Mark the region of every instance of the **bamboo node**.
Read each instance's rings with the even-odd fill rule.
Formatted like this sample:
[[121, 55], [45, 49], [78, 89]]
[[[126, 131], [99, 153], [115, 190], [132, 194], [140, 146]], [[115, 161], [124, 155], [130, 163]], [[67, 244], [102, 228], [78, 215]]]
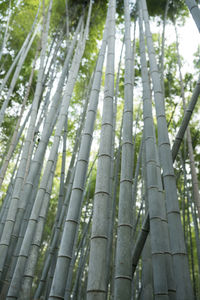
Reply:
[[132, 281], [132, 277], [129, 276], [119, 275], [114, 277], [116, 278], [114, 279], [124, 279]]
[[107, 236], [103, 235], [94, 235], [96, 236], [92, 236], [91, 239], [91, 240], [97, 238], [102, 238], [107, 240], [109, 238]]

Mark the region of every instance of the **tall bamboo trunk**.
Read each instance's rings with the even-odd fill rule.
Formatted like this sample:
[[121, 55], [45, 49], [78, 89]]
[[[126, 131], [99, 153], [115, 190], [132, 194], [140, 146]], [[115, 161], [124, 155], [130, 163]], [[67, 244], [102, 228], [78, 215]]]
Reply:
[[172, 157], [173, 161], [174, 161], [177, 155], [182, 141], [188, 125], [190, 120], [196, 104], [199, 98], [200, 92], [200, 75], [199, 77], [194, 90], [193, 91], [189, 104], [185, 111], [183, 119], [181, 123], [181, 125], [176, 136], [174, 143], [172, 147]]
[[56, 295], [60, 295], [60, 297], [64, 297], [65, 282], [68, 276], [70, 264], [72, 257], [76, 234], [78, 227], [79, 220], [81, 207], [82, 206], [83, 192], [85, 184], [87, 171], [89, 157], [93, 133], [99, 94], [101, 81], [102, 70], [106, 46], [107, 28], [105, 28], [104, 35], [102, 45], [99, 55], [95, 73], [94, 78], [93, 84], [90, 96], [88, 110], [86, 115], [86, 119], [84, 131], [81, 140], [74, 180], [68, 211], [66, 219], [60, 248], [53, 281], [50, 295], [49, 299], [55, 299]]
[[28, 99], [32, 83], [34, 73], [35, 69], [36, 61], [38, 57], [38, 52], [37, 50], [35, 57], [35, 59], [33, 63], [32, 69], [29, 80], [28, 84], [24, 98], [19, 116], [18, 120], [17, 121], [11, 141], [10, 146], [6, 155], [4, 162], [1, 167], [0, 172], [0, 188], [1, 188], [8, 165], [13, 153], [16, 146], [17, 136], [20, 125], [22, 118], [23, 114], [25, 110], [26, 103]]
[[150, 68], [153, 84], [158, 128], [158, 135], [159, 153], [161, 162], [161, 166], [163, 170], [163, 179], [166, 198], [167, 217], [168, 219], [170, 239], [170, 245], [173, 257], [174, 272], [175, 276], [177, 292], [177, 299], [193, 299], [193, 295], [190, 277], [188, 261], [187, 255], [185, 247], [183, 231], [180, 216], [180, 212], [178, 202], [176, 184], [173, 167], [172, 157], [165, 114], [164, 107], [164, 102], [161, 84], [158, 71], [149, 23], [148, 13], [146, 4], [146, 0], [142, 0], [143, 10], [143, 14], [147, 39], [148, 50], [150, 62]]
[[[142, 253], [142, 283], [141, 300], [153, 300], [153, 281], [152, 262], [151, 247], [150, 236], [148, 236]], [[147, 174], [146, 169], [145, 154], [145, 150], [143, 146], [142, 149], [142, 175], [144, 188], [143, 186], [143, 192], [145, 203], [145, 214], [147, 214], [149, 208], [147, 194], [148, 196], [147, 184], [147, 180], [146, 176]]]
[[48, 209], [49, 203], [52, 187], [55, 170], [56, 166], [57, 160], [55, 160], [49, 179], [44, 198], [42, 205], [37, 223], [33, 240], [30, 248], [29, 253], [24, 272], [22, 286], [21, 284], [21, 289], [19, 295], [19, 300], [22, 300], [31, 299], [31, 291], [33, 280], [34, 278], [36, 265], [38, 261], [39, 250], [41, 246], [42, 237], [44, 229], [44, 224], [45, 222]]
[[[67, 84], [63, 98], [62, 106], [61, 107], [55, 132], [54, 142], [51, 148], [49, 156], [41, 181], [33, 207], [31, 213], [28, 223], [26, 231], [22, 244], [17, 262], [8, 293], [8, 297], [12, 298], [18, 295], [27, 259], [27, 255], [24, 253], [29, 253], [31, 244], [34, 237], [34, 233], [37, 222], [42, 206], [41, 202], [45, 195], [46, 190], [48, 182], [48, 178], [50, 174], [55, 160], [56, 160], [58, 152], [58, 148], [60, 141], [62, 130], [66, 121], [66, 117], [68, 112], [68, 109], [74, 86], [80, 64], [80, 61], [84, 51], [85, 42], [89, 25], [87, 21], [86, 28], [83, 39], [84, 40], [80, 39], [77, 48], [77, 52], [76, 52]], [[48, 207], [46, 205], [46, 210]], [[18, 275], [21, 274], [21, 276]]]
[[[19, 206], [17, 218], [15, 218], [21, 221], [15, 222], [15, 224], [12, 235], [9, 248], [11, 248], [10, 254], [14, 255], [12, 262], [12, 265], [10, 263], [10, 267], [12, 266], [12, 270], [11, 269], [9, 273], [12, 274], [12, 271], [13, 270], [16, 263], [16, 257], [18, 256], [20, 247], [24, 236], [27, 224], [33, 204], [37, 191], [38, 184], [39, 180], [39, 176], [37, 176], [37, 181], [34, 182], [34, 186], [33, 191], [31, 196], [31, 200], [27, 203], [27, 205], [25, 209], [24, 208], [21, 204], [21, 206]], [[7, 259], [7, 260], [11, 261], [11, 256], [10, 258], [8, 254]], [[23, 222], [22, 220], [23, 218]], [[18, 237], [19, 235], [19, 239]]]
[[11, 11], [12, 11], [11, 8], [11, 0], [9, 0], [9, 7], [8, 16], [7, 20], [6, 27], [4, 34], [3, 40], [0, 51], [0, 62], [1, 60], [5, 46], [6, 46], [6, 43], [8, 39], [9, 23], [10, 23]]
[[59, 79], [55, 94], [52, 98], [50, 108], [48, 113], [46, 117], [45, 116], [44, 127], [41, 136], [40, 141], [36, 150], [33, 160], [31, 164], [30, 169], [24, 189], [21, 197], [25, 203], [29, 199], [31, 194], [33, 185], [31, 184], [34, 180], [40, 168], [43, 163], [45, 153], [48, 143], [50, 137], [52, 133], [54, 127], [57, 120], [60, 107], [62, 101], [60, 100], [62, 93], [65, 79], [68, 69], [70, 60], [72, 56], [73, 51], [76, 44], [77, 38], [83, 20], [81, 16], [77, 28], [75, 32], [75, 35], [65, 59], [64, 64], [61, 75]]
[[[28, 213], [27, 218], [29, 218], [30, 213], [33, 202], [29, 200], [34, 198], [35, 192], [32, 192], [34, 184], [35, 178], [39, 178], [40, 174], [43, 160], [48, 141], [55, 124], [58, 115], [56, 112], [59, 105], [59, 98], [61, 94], [68, 65], [76, 40], [80, 27], [82, 18], [80, 18], [80, 21], [76, 31], [74, 41], [73, 41], [65, 60], [64, 65], [60, 79], [58, 84], [57, 89], [52, 100], [52, 104], [48, 115], [45, 119], [44, 125], [44, 129], [42, 133], [41, 139], [34, 156], [34, 159], [30, 167], [30, 170], [25, 187], [21, 196], [20, 206], [20, 210], [18, 210], [18, 218], [20, 222], [17, 230], [17, 226], [15, 226], [15, 239], [18, 237], [21, 220], [23, 217], [26, 202], [27, 206], [26, 210]], [[25, 229], [22, 228], [20, 235], [20, 240], [18, 240], [17, 247], [16, 249], [19, 249], [21, 244]], [[37, 189], [38, 182], [35, 187]]]
[[113, 238], [115, 226], [116, 208], [116, 197], [117, 189], [116, 182], [118, 182], [118, 176], [120, 165], [121, 143], [121, 139], [122, 125], [121, 123], [119, 142], [119, 146], [117, 152], [116, 158], [114, 158], [116, 137], [116, 129], [117, 107], [118, 101], [119, 85], [120, 73], [122, 60], [122, 56], [124, 45], [124, 41], [123, 41], [118, 67], [118, 71], [116, 81], [115, 91], [113, 115], [113, 127], [112, 144], [112, 148], [111, 159], [112, 159], [110, 179], [110, 188], [111, 188], [109, 204], [109, 213], [108, 220], [109, 224], [108, 237], [108, 247], [107, 252], [108, 262], [107, 266], [108, 270], [107, 272], [108, 276], [108, 282], [110, 295], [107, 297], [110, 297], [110, 299], [113, 292], [114, 272], [114, 255], [113, 242], [114, 242]]
[[[165, 230], [163, 222], [165, 218], [164, 198], [162, 196], [160, 192], [159, 182], [159, 178], [160, 174], [158, 174], [157, 165], [156, 147], [157, 147], [155, 139], [153, 119], [152, 114], [151, 94], [150, 90], [146, 59], [145, 50], [145, 43], [143, 35], [142, 16], [141, 5], [139, 14], [140, 18], [140, 47], [142, 71], [143, 89], [143, 110], [145, 146], [146, 166], [147, 170], [146, 174], [147, 178], [147, 194], [149, 206], [150, 230], [150, 234], [152, 254], [153, 279], [154, 283], [154, 295], [155, 299], [169, 299], [168, 294], [168, 284], [166, 262], [164, 234], [164, 230]], [[155, 236], [157, 237], [155, 241]]]
[[[192, 177], [192, 181], [193, 193], [194, 201], [196, 204], [198, 212], [199, 220], [200, 218], [200, 200], [199, 187], [196, 169], [195, 165], [194, 154], [192, 143], [191, 133], [190, 131], [190, 127], [188, 126], [186, 131], [187, 135], [187, 140], [189, 156], [191, 172]], [[178, 35], [176, 26], [175, 22], [174, 22], [176, 37], [176, 42], [177, 54], [178, 62], [179, 74], [181, 89], [181, 95], [183, 103], [183, 107], [185, 113], [186, 110], [185, 95], [184, 88], [182, 72], [181, 67], [181, 61], [179, 51], [179, 46]]]
[[190, 129], [188, 126], [187, 133], [187, 137], [188, 145], [189, 155], [191, 171], [192, 179], [193, 195], [194, 201], [196, 205], [198, 213], [198, 217], [200, 221], [200, 199], [199, 188], [199, 184], [196, 170], [194, 154], [192, 143], [192, 142], [191, 136]]
[[107, 293], [107, 258], [108, 236], [108, 210], [109, 206], [108, 202], [110, 197], [110, 179], [111, 159], [112, 143], [113, 121], [113, 108], [114, 86], [114, 57], [115, 53], [114, 49], [115, 45], [115, 0], [111, 0], [109, 3], [108, 16], [108, 45], [107, 60], [105, 80], [104, 98], [100, 141], [98, 161], [95, 192], [94, 203], [94, 208], [92, 228], [88, 275], [87, 298], [88, 300], [93, 299], [106, 299]]
[[66, 14], [66, 36], [68, 40], [69, 32], [69, 13], [68, 4], [68, 0], [65, 0], [65, 4]]
[[186, 3], [191, 13], [194, 20], [199, 31], [200, 33], [200, 10], [195, 0], [185, 0]]
[[21, 55], [21, 56], [17, 64], [16, 69], [13, 76], [10, 86], [8, 90], [8, 93], [5, 100], [4, 101], [0, 111], [0, 126], [1, 126], [4, 119], [5, 112], [8, 105], [14, 89], [24, 62], [29, 51], [35, 38], [38, 28], [36, 28], [34, 32], [32, 37], [31, 38], [27, 47], [28, 48], [25, 48]]
[[133, 72], [132, 68], [133, 64], [132, 59], [130, 32], [130, 23], [129, 0], [124, 0], [125, 24], [125, 67], [124, 90], [124, 111], [123, 118], [122, 141], [122, 154], [121, 167], [120, 188], [119, 201], [118, 226], [116, 256], [115, 285], [115, 299], [130, 299], [131, 295], [131, 265], [130, 263], [131, 259], [132, 237], [132, 187], [133, 165], [133, 150], [132, 139], [133, 117]]
[[27, 47], [27, 46], [30, 41], [31, 36], [35, 28], [37, 21], [40, 8], [40, 5], [39, 5], [37, 13], [31, 28], [24, 42], [15, 58], [2, 82], [0, 88], [0, 93], [1, 93], [5, 86], [16, 65], [18, 62], [18, 61], [25, 51]]
[[166, 2], [164, 14], [163, 20], [163, 24], [162, 39], [161, 51], [160, 66], [161, 80], [163, 92], [163, 94], [165, 94], [164, 83], [164, 66], [165, 50], [165, 37], [166, 25], [167, 17], [169, 6], [169, 0], [166, 1]]
[[40, 68], [38, 74], [36, 89], [34, 96], [33, 104], [31, 114], [31, 118], [25, 141], [23, 148], [22, 155], [20, 163], [18, 170], [14, 188], [13, 195], [6, 222], [4, 228], [0, 244], [1, 253], [0, 266], [0, 273], [2, 272], [7, 253], [7, 251], [9, 244], [16, 217], [17, 211], [19, 204], [20, 195], [23, 187], [24, 177], [24, 170], [25, 170], [28, 157], [29, 149], [32, 139], [34, 135], [35, 124], [37, 116], [37, 112], [42, 86], [42, 82], [43, 70], [47, 41], [48, 32], [50, 19], [50, 15], [52, 3], [52, 0], [51, 1], [49, 7], [47, 21], [46, 26], [46, 30], [44, 30], [42, 42], [42, 48], [40, 60]]

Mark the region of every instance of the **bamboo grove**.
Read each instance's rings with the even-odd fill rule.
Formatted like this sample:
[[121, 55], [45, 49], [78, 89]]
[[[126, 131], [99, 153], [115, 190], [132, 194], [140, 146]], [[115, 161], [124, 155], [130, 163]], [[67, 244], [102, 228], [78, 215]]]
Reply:
[[[81, 1], [63, 0], [30, 0], [24, 1], [0, 0], [1, 29], [0, 34], [0, 184], [0, 300], [74, 299], [101, 300], [105, 299], [134, 300], [194, 300], [200, 299], [200, 225], [199, 163], [200, 159], [199, 108], [198, 98], [200, 93], [199, 60], [199, 49], [195, 55], [191, 73], [184, 71], [184, 58], [180, 53], [179, 29], [187, 18], [191, 18], [196, 30], [200, 30], [200, 9], [195, 0], [178, 1], [174, 0], [150, 1], [108, 0]], [[170, 45], [166, 41], [167, 23], [173, 28], [175, 39]], [[160, 31], [152, 34], [151, 27], [157, 22]]]

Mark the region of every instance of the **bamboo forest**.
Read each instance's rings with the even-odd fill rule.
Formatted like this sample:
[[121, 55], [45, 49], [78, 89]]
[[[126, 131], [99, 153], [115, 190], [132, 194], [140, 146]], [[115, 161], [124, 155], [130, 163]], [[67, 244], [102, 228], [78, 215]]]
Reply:
[[0, 300], [7, 300], [154, 300], [200, 300], [200, 105], [198, 101], [200, 92], [200, 45], [199, 41], [200, 25], [200, 1], [192, 0], [0, 0], [0, 189]]

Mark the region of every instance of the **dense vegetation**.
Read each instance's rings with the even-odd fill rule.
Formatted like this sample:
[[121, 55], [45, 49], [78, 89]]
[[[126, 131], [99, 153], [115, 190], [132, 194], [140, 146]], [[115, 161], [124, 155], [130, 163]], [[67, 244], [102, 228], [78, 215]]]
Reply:
[[[0, 0], [1, 29], [0, 34], [0, 198], [0, 299], [143, 299], [166, 299], [189, 300], [200, 298], [200, 198], [199, 189], [200, 133], [198, 96], [200, 92], [199, 65], [199, 48], [194, 50], [193, 60], [188, 63], [182, 55], [181, 42], [178, 32], [192, 20], [194, 31], [199, 27], [200, 13], [198, 5], [194, 0], [131, 1], [125, 0], [58, 0]], [[167, 38], [169, 31], [175, 37], [173, 42]], [[150, 27], [155, 29], [151, 34]]]

